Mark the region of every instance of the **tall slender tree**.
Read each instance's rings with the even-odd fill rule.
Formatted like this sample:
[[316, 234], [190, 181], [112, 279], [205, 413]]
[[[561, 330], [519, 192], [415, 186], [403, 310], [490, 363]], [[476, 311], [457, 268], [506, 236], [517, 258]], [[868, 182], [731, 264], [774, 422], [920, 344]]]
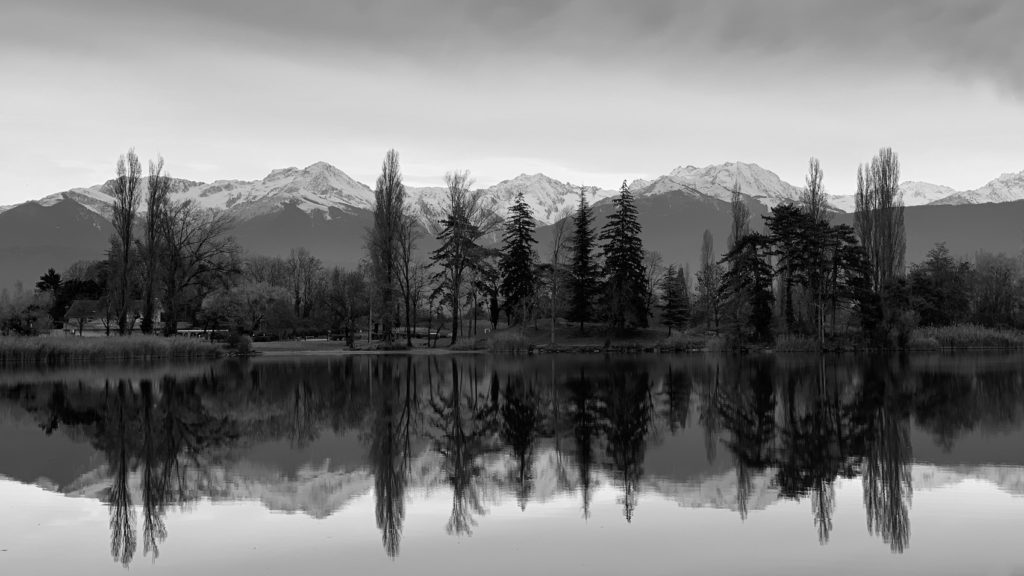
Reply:
[[521, 323], [526, 323], [527, 308], [531, 306], [535, 295], [536, 283], [535, 271], [536, 255], [533, 245], [537, 242], [535, 238], [535, 225], [530, 207], [525, 200], [523, 192], [519, 191], [509, 211], [509, 216], [505, 224], [503, 243], [499, 265], [502, 277], [501, 292], [504, 299], [506, 310], [510, 318], [515, 317]]
[[737, 178], [731, 190], [731, 200], [730, 204], [731, 220], [730, 234], [728, 238], [728, 249], [731, 250], [749, 231], [750, 212], [748, 206], [743, 202], [742, 187]]
[[131, 298], [130, 280], [132, 272], [132, 246], [134, 239], [134, 226], [141, 197], [139, 187], [142, 171], [138, 156], [132, 147], [126, 154], [119, 157], [116, 167], [116, 176], [111, 185], [111, 195], [113, 199], [113, 224], [115, 239], [117, 265], [117, 290], [116, 309], [118, 330], [121, 335], [127, 334], [129, 329], [128, 314]]
[[619, 195], [612, 200], [613, 210], [599, 237], [605, 264], [605, 306], [609, 328], [620, 329], [629, 325], [646, 326], [648, 321], [647, 296], [648, 292], [644, 261], [644, 250], [640, 235], [641, 231], [637, 210], [627, 183], [623, 181]]
[[164, 160], [159, 156], [156, 162], [149, 161], [149, 177], [147, 183], [146, 206], [143, 235], [140, 245], [140, 252], [144, 259], [144, 272], [143, 305], [140, 329], [146, 334], [152, 334], [154, 325], [155, 304], [160, 272], [160, 262], [162, 239], [160, 232], [161, 220], [166, 210], [172, 181], [169, 175], [163, 172]]
[[369, 233], [368, 244], [375, 286], [378, 292], [379, 314], [384, 342], [389, 344], [393, 343], [395, 322], [397, 317], [399, 284], [402, 257], [402, 237], [406, 220], [405, 198], [406, 194], [401, 174], [398, 152], [392, 149], [388, 151], [382, 164], [381, 173], [376, 182], [373, 226]]
[[593, 299], [599, 279], [599, 270], [593, 255], [594, 241], [593, 214], [586, 197], [585, 189], [581, 188], [579, 202], [573, 221], [573, 235], [571, 241], [572, 258], [570, 282], [571, 299], [569, 315], [570, 321], [578, 322], [582, 332], [585, 322], [593, 320]]
[[899, 186], [900, 166], [898, 156], [891, 148], [882, 148], [869, 164], [858, 167], [858, 176], [854, 222], [856, 231], [869, 257], [872, 273], [872, 285], [875, 291], [881, 293], [884, 287], [894, 280], [903, 276], [906, 246], [904, 222], [904, 205]]
[[709, 230], [705, 230], [702, 238], [701, 257], [701, 269], [697, 275], [697, 293], [701, 311], [704, 316], [706, 330], [710, 330], [713, 326], [716, 331], [719, 327], [721, 296], [720, 290], [723, 271], [715, 256], [713, 235]]

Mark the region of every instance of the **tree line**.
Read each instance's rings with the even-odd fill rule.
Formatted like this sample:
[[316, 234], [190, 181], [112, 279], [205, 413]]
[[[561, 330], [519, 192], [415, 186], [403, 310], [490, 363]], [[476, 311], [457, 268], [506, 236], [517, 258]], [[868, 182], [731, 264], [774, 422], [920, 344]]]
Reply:
[[[331, 333], [353, 345], [358, 337], [379, 338], [384, 346], [413, 346], [413, 338], [447, 333], [451, 344], [502, 328], [536, 335], [545, 316], [552, 344], [561, 336], [631, 337], [653, 334], [657, 323], [679, 337], [720, 337], [730, 346], [773, 344], [782, 336], [812, 340], [820, 347], [850, 341], [882, 346], [906, 346], [915, 327], [971, 323], [992, 327], [1024, 328], [1024, 269], [1021, 258], [979, 252], [972, 262], [957, 259], [940, 243], [923, 263], [905, 266], [906, 236], [898, 154], [885, 147], [857, 170], [856, 208], [852, 225], [832, 223], [820, 162], [812, 157], [801, 198], [776, 205], [756, 223], [738, 181], [732, 187], [729, 234], [723, 251], [718, 249], [711, 231], [705, 230], [696, 271], [644, 248], [637, 201], [625, 182], [611, 201], [601, 227], [583, 187], [574, 209], [563, 213], [546, 231], [551, 238], [541, 247], [532, 208], [522, 190], [517, 192], [507, 214], [495, 214], [466, 171], [448, 172], [438, 215], [425, 224], [412, 213], [396, 150], [387, 151], [375, 186], [373, 219], [365, 235], [365, 258], [353, 270], [329, 266], [302, 247], [292, 249], [288, 257], [244, 256], [230, 235], [231, 221], [224, 213], [201, 208], [192, 200], [174, 200], [174, 181], [164, 172], [162, 159], [150, 163], [148, 179], [142, 177], [141, 163], [132, 151], [119, 159], [112, 184], [114, 234], [105, 260], [77, 264], [62, 275], [51, 269], [39, 279], [34, 295], [0, 293], [0, 328], [6, 333], [32, 333], [64, 318], [72, 301], [98, 299], [108, 332], [153, 331], [159, 305], [164, 334], [174, 334], [179, 322], [271, 337]], [[428, 235], [433, 237], [429, 252], [419, 246]]]

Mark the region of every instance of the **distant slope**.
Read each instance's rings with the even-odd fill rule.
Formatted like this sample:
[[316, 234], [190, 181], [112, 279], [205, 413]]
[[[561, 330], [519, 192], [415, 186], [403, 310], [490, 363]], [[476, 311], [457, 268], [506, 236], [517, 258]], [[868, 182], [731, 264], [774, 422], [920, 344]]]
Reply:
[[[1010, 203], [966, 205], [931, 205], [905, 208], [905, 220], [907, 243], [907, 264], [921, 262], [929, 251], [937, 242], [944, 242], [954, 255], [972, 259], [979, 250], [1016, 255], [1024, 248], [1024, 200]], [[840, 214], [834, 221], [852, 224], [853, 214]]]
[[109, 239], [113, 231], [109, 222], [76, 202], [65, 199], [48, 206], [33, 202], [22, 204], [0, 214], [0, 289], [11, 288], [18, 282], [22, 282], [26, 290], [34, 289], [34, 282], [50, 267], [62, 271], [78, 260], [102, 258], [109, 246]]

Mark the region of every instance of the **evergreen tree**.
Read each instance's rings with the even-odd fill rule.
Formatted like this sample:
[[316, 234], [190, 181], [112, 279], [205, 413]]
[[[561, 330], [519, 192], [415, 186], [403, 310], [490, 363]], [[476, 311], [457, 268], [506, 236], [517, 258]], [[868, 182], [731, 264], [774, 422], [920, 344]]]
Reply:
[[723, 277], [722, 289], [723, 295], [736, 309], [734, 332], [742, 339], [750, 338], [755, 341], [768, 342], [771, 338], [772, 305], [774, 298], [772, 290], [773, 271], [768, 261], [771, 253], [771, 243], [768, 237], [759, 233], [750, 233], [740, 238], [723, 260], [727, 263], [727, 270]]
[[663, 323], [669, 328], [669, 336], [674, 328], [681, 331], [685, 328], [690, 316], [690, 304], [688, 284], [684, 269], [670, 266], [661, 282], [662, 294], [661, 303]]
[[510, 317], [517, 317], [520, 322], [526, 322], [526, 308], [532, 305], [536, 287], [535, 266], [536, 254], [532, 246], [537, 243], [534, 236], [535, 226], [530, 206], [526, 202], [520, 190], [510, 210], [504, 235], [499, 267], [502, 275], [501, 293], [504, 298], [506, 310]]
[[648, 292], [644, 263], [644, 251], [640, 235], [641, 229], [638, 219], [638, 212], [633, 202], [632, 194], [624, 180], [619, 196], [613, 199], [614, 210], [599, 237], [605, 262], [605, 304], [609, 327], [620, 329], [628, 325], [646, 326], [648, 318], [646, 296]]
[[598, 268], [593, 256], [594, 239], [593, 218], [592, 210], [587, 201], [585, 190], [581, 189], [579, 204], [573, 220], [574, 231], [572, 239], [572, 252], [569, 321], [578, 322], [582, 331], [584, 323], [593, 319], [593, 298], [599, 278]]

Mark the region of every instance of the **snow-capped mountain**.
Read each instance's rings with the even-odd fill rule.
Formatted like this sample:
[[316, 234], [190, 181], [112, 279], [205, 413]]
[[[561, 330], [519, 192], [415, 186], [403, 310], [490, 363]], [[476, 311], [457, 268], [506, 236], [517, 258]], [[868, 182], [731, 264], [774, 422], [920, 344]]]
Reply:
[[631, 191], [635, 186], [637, 195], [653, 195], [681, 191], [698, 194], [725, 201], [730, 201], [733, 187], [738, 185], [741, 193], [763, 204], [769, 208], [781, 203], [799, 200], [801, 189], [783, 181], [774, 173], [755, 164], [736, 162], [729, 162], [723, 164], [706, 166], [702, 168], [691, 166], [679, 167], [664, 175], [644, 185], [641, 179], [630, 185]]
[[[524, 199], [530, 207], [537, 222], [543, 225], [552, 224], [572, 212], [577, 204], [581, 187], [558, 181], [543, 174], [526, 175], [522, 174], [512, 179], [504, 181], [482, 190], [482, 197], [483, 208], [491, 211], [500, 217], [504, 217], [520, 191], [524, 194]], [[440, 218], [447, 193], [444, 187], [430, 187], [422, 188], [408, 187], [407, 191], [414, 214], [426, 225]], [[592, 204], [616, 194], [618, 192], [592, 187], [582, 187], [586, 193], [588, 201]]]
[[934, 202], [937, 205], [951, 205], [997, 203], [1009, 202], [1024, 200], [1024, 171], [1016, 173], [1006, 173], [975, 190], [952, 193]]
[[[943, 199], [957, 193], [953, 188], [947, 186], [915, 181], [907, 181], [900, 184], [900, 188], [905, 206], [918, 206], [941, 203]], [[830, 205], [844, 212], [851, 213], [855, 211], [855, 195], [830, 196], [829, 201]]]
[[[276, 211], [286, 205], [293, 205], [306, 212], [329, 212], [332, 208], [348, 211], [354, 209], [372, 210], [374, 199], [372, 190], [326, 162], [318, 162], [303, 169], [289, 168], [275, 170], [260, 181], [223, 180], [207, 183], [178, 179], [173, 180], [171, 196], [174, 200], [193, 200], [202, 207], [226, 210], [244, 219]], [[38, 202], [44, 206], [50, 206], [66, 199], [72, 200], [109, 219], [112, 212], [113, 199], [110, 192], [113, 181], [86, 188], [76, 188], [45, 197]], [[148, 177], [143, 177], [139, 188], [144, 191], [148, 185]], [[142, 202], [139, 209], [145, 209]]]

